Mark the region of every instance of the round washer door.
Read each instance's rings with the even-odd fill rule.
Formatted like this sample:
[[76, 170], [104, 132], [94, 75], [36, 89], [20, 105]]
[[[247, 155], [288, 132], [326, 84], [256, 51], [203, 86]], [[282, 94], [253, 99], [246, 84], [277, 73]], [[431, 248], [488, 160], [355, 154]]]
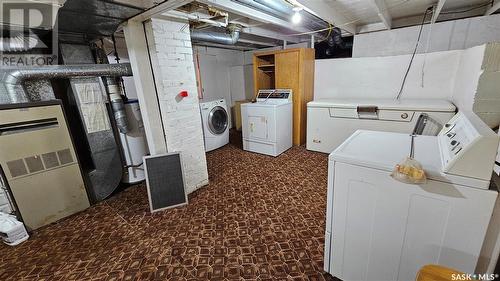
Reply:
[[208, 122], [209, 128], [212, 133], [216, 135], [219, 135], [225, 132], [228, 126], [228, 115], [226, 111], [223, 107], [219, 106], [215, 106], [210, 112], [208, 116]]

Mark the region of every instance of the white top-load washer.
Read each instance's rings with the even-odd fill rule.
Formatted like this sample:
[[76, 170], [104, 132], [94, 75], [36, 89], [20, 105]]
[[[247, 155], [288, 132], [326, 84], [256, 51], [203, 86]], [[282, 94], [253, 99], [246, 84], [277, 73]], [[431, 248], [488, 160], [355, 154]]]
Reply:
[[414, 158], [422, 164], [428, 178], [427, 183], [419, 185], [406, 184], [395, 180], [390, 175], [395, 166], [409, 155], [411, 147], [411, 138], [408, 134], [359, 130], [352, 135], [329, 156], [326, 234], [324, 270], [345, 281], [378, 280], [414, 281], [419, 268], [427, 264], [438, 264], [473, 274], [476, 267], [497, 195], [497, 191], [488, 188], [498, 145], [499, 137], [492, 131], [473, 113], [460, 112], [447, 123], [438, 136], [416, 136], [414, 144]]
[[204, 136], [205, 144], [205, 151], [207, 152], [221, 147], [229, 143], [229, 119], [227, 107], [225, 99], [221, 99], [208, 102], [200, 103], [200, 107], [202, 119]]
[[330, 153], [354, 132], [359, 129], [407, 133], [411, 133], [422, 114], [427, 114], [427, 120], [421, 134], [426, 135], [436, 135], [444, 123], [451, 119], [455, 113], [456, 107], [450, 102], [445, 100], [407, 99], [403, 100], [385, 99], [320, 99], [307, 103], [307, 134], [306, 149], [316, 151]]
[[274, 89], [272, 90], [259, 90], [256, 102], [252, 103], [246, 103], [241, 105], [243, 149], [249, 151], [275, 156], [281, 154], [292, 146], [292, 90], [288, 89]]

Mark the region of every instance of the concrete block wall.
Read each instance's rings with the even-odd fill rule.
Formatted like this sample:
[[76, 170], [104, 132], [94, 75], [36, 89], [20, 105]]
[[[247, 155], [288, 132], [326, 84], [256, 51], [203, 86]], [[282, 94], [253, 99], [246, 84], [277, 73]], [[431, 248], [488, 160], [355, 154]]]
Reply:
[[459, 67], [455, 79], [455, 85], [453, 95], [453, 101], [459, 109], [472, 111], [478, 115], [483, 121], [493, 128], [497, 127], [500, 123], [500, 43], [491, 43], [474, 47], [463, 51]]
[[[208, 174], [204, 146], [203, 133], [197, 93], [196, 78], [193, 60], [193, 54], [188, 23], [159, 19], [153, 19], [146, 23], [146, 31], [158, 98], [165, 136], [167, 151], [172, 152], [180, 151], [184, 169], [186, 189], [189, 194], [201, 186], [208, 184]], [[179, 97], [179, 92], [187, 90], [190, 96], [183, 98]]]
[[[427, 24], [424, 26], [421, 38], [421, 43], [418, 49], [418, 53], [433, 52], [452, 50], [461, 50], [487, 43], [500, 41], [500, 14], [496, 14], [488, 16], [476, 17], [450, 21], [438, 22], [433, 25]], [[398, 55], [411, 54], [414, 49], [420, 26], [410, 26], [412, 27], [399, 28], [382, 31], [354, 35], [353, 57], [393, 56]], [[426, 45], [429, 39], [429, 46]]]
[[[411, 57], [410, 55], [401, 55], [397, 56], [331, 59], [315, 60], [314, 99], [343, 98], [379, 98], [394, 99], [398, 93], [406, 70]], [[455, 75], [459, 66], [462, 50], [448, 51], [416, 55], [402, 94], [402, 99], [450, 99], [454, 91]]]

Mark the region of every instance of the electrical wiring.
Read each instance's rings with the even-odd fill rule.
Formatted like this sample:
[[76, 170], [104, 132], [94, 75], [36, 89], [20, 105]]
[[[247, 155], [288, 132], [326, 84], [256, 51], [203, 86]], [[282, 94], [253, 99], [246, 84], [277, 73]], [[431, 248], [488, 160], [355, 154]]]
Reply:
[[[427, 41], [425, 51], [424, 60], [422, 65], [421, 74], [421, 88], [424, 88], [425, 86], [425, 71], [427, 56], [429, 50], [431, 38], [433, 27], [434, 24], [431, 21], [431, 24], [429, 26], [429, 30], [427, 36]], [[435, 12], [435, 11], [436, 10], [432, 11]]]
[[329, 23], [327, 24], [329, 24], [328, 33], [325, 37], [326, 38], [319, 42], [323, 42], [325, 41], [329, 38], [331, 34], [333, 29], [333, 25]]
[[395, 100], [399, 100], [403, 92], [406, 81], [414, 59], [418, 49], [423, 28], [426, 19], [428, 14], [433, 10], [433, 7], [428, 7], [424, 13], [419, 32], [416, 44], [409, 63], [408, 67], [406, 71], [402, 82], [401, 87]]

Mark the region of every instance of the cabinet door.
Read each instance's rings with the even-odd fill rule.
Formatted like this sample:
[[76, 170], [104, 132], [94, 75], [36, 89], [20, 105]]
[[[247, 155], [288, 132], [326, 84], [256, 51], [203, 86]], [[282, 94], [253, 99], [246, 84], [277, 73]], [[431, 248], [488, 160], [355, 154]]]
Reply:
[[296, 97], [295, 92], [299, 90], [299, 51], [292, 51], [290, 52], [277, 53], [275, 56], [275, 72], [276, 70], [275, 84], [276, 88], [292, 89], [294, 91], [293, 94], [294, 102]]
[[301, 95], [299, 77], [299, 71], [300, 51], [293, 51], [291, 52], [277, 53], [275, 57], [276, 71], [276, 89], [292, 89], [293, 105], [293, 144], [298, 145], [300, 144], [300, 136], [301, 114], [305, 114], [305, 112], [301, 113], [300, 106], [300, 97]]

